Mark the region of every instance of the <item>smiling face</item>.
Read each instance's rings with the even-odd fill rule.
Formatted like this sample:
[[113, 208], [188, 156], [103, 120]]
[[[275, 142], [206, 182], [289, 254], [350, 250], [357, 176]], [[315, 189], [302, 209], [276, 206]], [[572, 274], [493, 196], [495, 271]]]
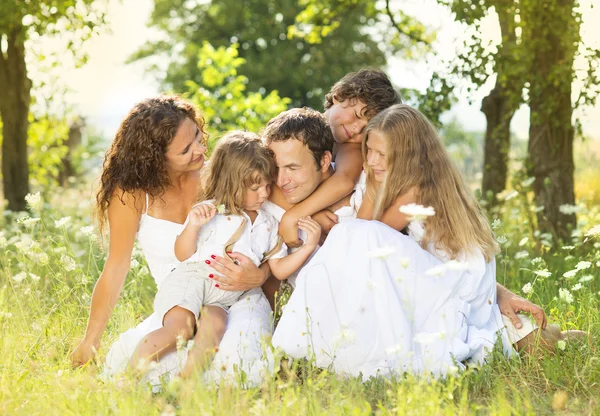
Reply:
[[313, 156], [308, 147], [299, 140], [291, 138], [283, 141], [271, 142], [268, 147], [274, 154], [278, 171], [276, 183], [281, 189], [287, 202], [293, 204], [299, 203], [311, 195], [314, 191], [324, 179], [324, 175], [329, 168], [331, 154], [327, 151], [322, 159], [320, 167], [317, 165]]
[[368, 133], [368, 137], [366, 143], [367, 150], [366, 161], [368, 167], [373, 171], [375, 182], [382, 183], [385, 178], [387, 170], [387, 161], [386, 156], [388, 152], [387, 149], [386, 140], [383, 134], [377, 130], [373, 130]]
[[325, 114], [336, 142], [341, 143], [352, 141], [360, 141], [362, 133], [368, 122], [368, 118], [364, 115], [366, 104], [359, 100], [353, 100], [349, 99], [342, 102], [333, 99], [333, 105], [327, 110]]
[[167, 170], [171, 172], [183, 172], [197, 170], [201, 168], [204, 163], [204, 155], [207, 149], [202, 143], [203, 139], [203, 133], [193, 121], [189, 118], [185, 118], [179, 127], [176, 134], [167, 148], [166, 155], [166, 162]]
[[243, 207], [245, 211], [257, 211], [268, 198], [270, 194], [270, 190], [271, 182], [262, 176], [257, 172], [252, 175], [256, 176], [256, 183], [252, 184], [251, 186], [246, 188], [244, 192], [244, 202]]

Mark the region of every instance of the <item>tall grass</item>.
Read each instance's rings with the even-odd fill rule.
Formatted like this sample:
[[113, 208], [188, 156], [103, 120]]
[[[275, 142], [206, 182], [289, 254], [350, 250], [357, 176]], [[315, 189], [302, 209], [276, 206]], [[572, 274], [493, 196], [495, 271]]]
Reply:
[[[40, 201], [30, 214], [5, 212], [0, 221], [0, 411], [4, 414], [298, 414], [539, 414], [558, 410], [573, 414], [597, 414], [600, 410], [600, 353], [597, 348], [600, 337], [600, 238], [585, 237], [586, 232], [600, 222], [600, 208], [592, 203], [569, 208], [578, 210], [579, 229], [574, 231], [571, 241], [559, 243], [532, 227], [534, 207], [526, 178], [522, 178], [495, 216], [494, 227], [503, 251], [498, 257], [498, 281], [514, 291], [543, 306], [552, 321], [565, 329], [578, 328], [590, 331], [590, 340], [584, 344], [566, 343], [557, 352], [542, 352], [534, 356], [516, 356], [508, 361], [496, 350], [490, 364], [480, 369], [471, 369], [444, 380], [427, 380], [406, 376], [394, 380], [378, 379], [363, 383], [356, 379], [343, 378], [303, 363], [284, 363], [278, 373], [265, 380], [261, 386], [245, 390], [232, 385], [208, 386], [196, 381], [168, 383], [161, 393], [153, 394], [149, 388], [126, 378], [115, 381], [102, 381], [99, 376], [102, 364], [90, 363], [81, 369], [70, 369], [69, 354], [85, 331], [92, 289], [103, 265], [105, 255], [90, 225], [91, 197], [88, 190], [60, 190], [52, 201]], [[140, 251], [136, 249], [124, 290], [104, 335], [98, 359], [100, 363], [119, 333], [135, 325], [151, 312], [155, 286]]]

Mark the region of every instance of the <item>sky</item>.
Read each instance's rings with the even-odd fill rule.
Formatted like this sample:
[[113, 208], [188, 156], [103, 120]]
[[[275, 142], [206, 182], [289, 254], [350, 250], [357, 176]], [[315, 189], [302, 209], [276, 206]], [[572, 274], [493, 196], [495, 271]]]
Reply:
[[[142, 99], [156, 95], [159, 90], [159, 84], [152, 76], [146, 73], [146, 65], [142, 61], [126, 65], [125, 60], [148, 40], [160, 38], [160, 33], [146, 26], [153, 6], [153, 0], [110, 0], [107, 18], [110, 27], [83, 45], [90, 59], [81, 68], [76, 68], [67, 61], [61, 67], [58, 77], [71, 91], [67, 96], [68, 103], [92, 125], [108, 136], [113, 136], [120, 122], [134, 104]], [[413, 88], [424, 91], [434, 70], [439, 67], [439, 60], [450, 58], [455, 51], [455, 44], [465, 29], [454, 21], [449, 11], [434, 0], [392, 0], [392, 7], [402, 7], [404, 11], [414, 16], [437, 31], [437, 40], [435, 46], [437, 57], [430, 57], [417, 61], [407, 61], [390, 57], [386, 71], [396, 86], [404, 88]], [[456, 117], [467, 130], [485, 131], [485, 117], [480, 111], [481, 100], [493, 86], [490, 82], [471, 97], [462, 94], [445, 119]], [[600, 7], [592, 7], [593, 0], [581, 0], [583, 16], [582, 36], [587, 45], [600, 48]], [[588, 136], [600, 139], [600, 104], [582, 114], [584, 133]], [[524, 105], [514, 116], [511, 127], [518, 137], [527, 138], [529, 112]], [[499, 40], [499, 29], [493, 15], [481, 25], [485, 39]], [[38, 76], [34, 70], [31, 78]], [[49, 49], [52, 41], [46, 41]], [[576, 95], [578, 86], [573, 88]]]

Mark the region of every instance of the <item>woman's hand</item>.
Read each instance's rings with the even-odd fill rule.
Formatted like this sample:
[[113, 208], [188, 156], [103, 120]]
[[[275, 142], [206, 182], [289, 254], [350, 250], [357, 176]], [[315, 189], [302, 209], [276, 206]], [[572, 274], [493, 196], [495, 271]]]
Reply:
[[509, 318], [515, 327], [515, 328], [520, 329], [522, 325], [521, 321], [517, 315], [520, 312], [527, 312], [531, 314], [540, 328], [545, 329], [547, 324], [547, 318], [543, 309], [537, 305], [519, 296], [505, 288], [501, 285], [497, 283], [497, 302], [501, 313]]
[[266, 280], [269, 274], [268, 266], [257, 267], [247, 256], [237, 252], [228, 253], [232, 259], [213, 255], [210, 259], [206, 260], [207, 264], [221, 275], [214, 275], [212, 279], [215, 281], [215, 286], [228, 291], [244, 291], [261, 286]]
[[80, 342], [80, 343], [71, 354], [71, 363], [73, 367], [78, 367], [84, 365], [95, 357], [98, 350], [100, 346], [100, 342], [90, 342], [85, 339]]

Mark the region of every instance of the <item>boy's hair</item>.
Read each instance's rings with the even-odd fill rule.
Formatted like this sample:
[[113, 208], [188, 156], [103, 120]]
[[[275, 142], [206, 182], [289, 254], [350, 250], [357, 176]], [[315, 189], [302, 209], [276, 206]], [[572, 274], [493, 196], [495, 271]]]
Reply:
[[263, 138], [267, 145], [274, 142], [286, 141], [290, 139], [300, 140], [305, 145], [306, 145], [312, 154], [317, 167], [320, 168], [322, 158], [325, 152], [333, 152], [334, 138], [331, 129], [322, 114], [317, 111], [307, 108], [295, 108], [281, 113], [269, 121], [262, 133]]
[[371, 68], [364, 68], [356, 72], [351, 72], [346, 75], [333, 86], [325, 98], [324, 107], [326, 110], [330, 108], [334, 105], [333, 99], [339, 102], [343, 102], [349, 99], [352, 106], [356, 101], [360, 101], [366, 105], [362, 115], [370, 119], [383, 110], [393, 105], [402, 103], [401, 97], [392, 85], [387, 75], [379, 69]]
[[229, 213], [240, 215], [243, 210], [245, 189], [260, 182], [262, 178], [271, 183], [276, 173], [276, 167], [271, 153], [261, 140], [259, 136], [253, 133], [242, 131], [234, 131], [228, 133], [217, 142], [209, 162], [202, 170], [202, 182], [201, 199], [214, 199], [217, 206], [223, 204]]
[[435, 215], [427, 220], [425, 234], [420, 243], [423, 248], [428, 248], [432, 244], [435, 249], [444, 250], [453, 260], [464, 253], [473, 253], [473, 249], [480, 249], [487, 261], [491, 260], [499, 250], [486, 216], [464, 181], [463, 177], [453, 163], [429, 120], [417, 110], [402, 104], [393, 106], [376, 115], [369, 123], [365, 131], [366, 139], [362, 144], [363, 157], [366, 161], [368, 136], [372, 131], [376, 131], [384, 137], [387, 149], [386, 154], [387, 170], [385, 179], [380, 185], [375, 182], [373, 170], [366, 165], [367, 181], [367, 197], [374, 202], [373, 219], [379, 219], [386, 210], [401, 196], [412, 190], [416, 190], [418, 204], [435, 208]]

